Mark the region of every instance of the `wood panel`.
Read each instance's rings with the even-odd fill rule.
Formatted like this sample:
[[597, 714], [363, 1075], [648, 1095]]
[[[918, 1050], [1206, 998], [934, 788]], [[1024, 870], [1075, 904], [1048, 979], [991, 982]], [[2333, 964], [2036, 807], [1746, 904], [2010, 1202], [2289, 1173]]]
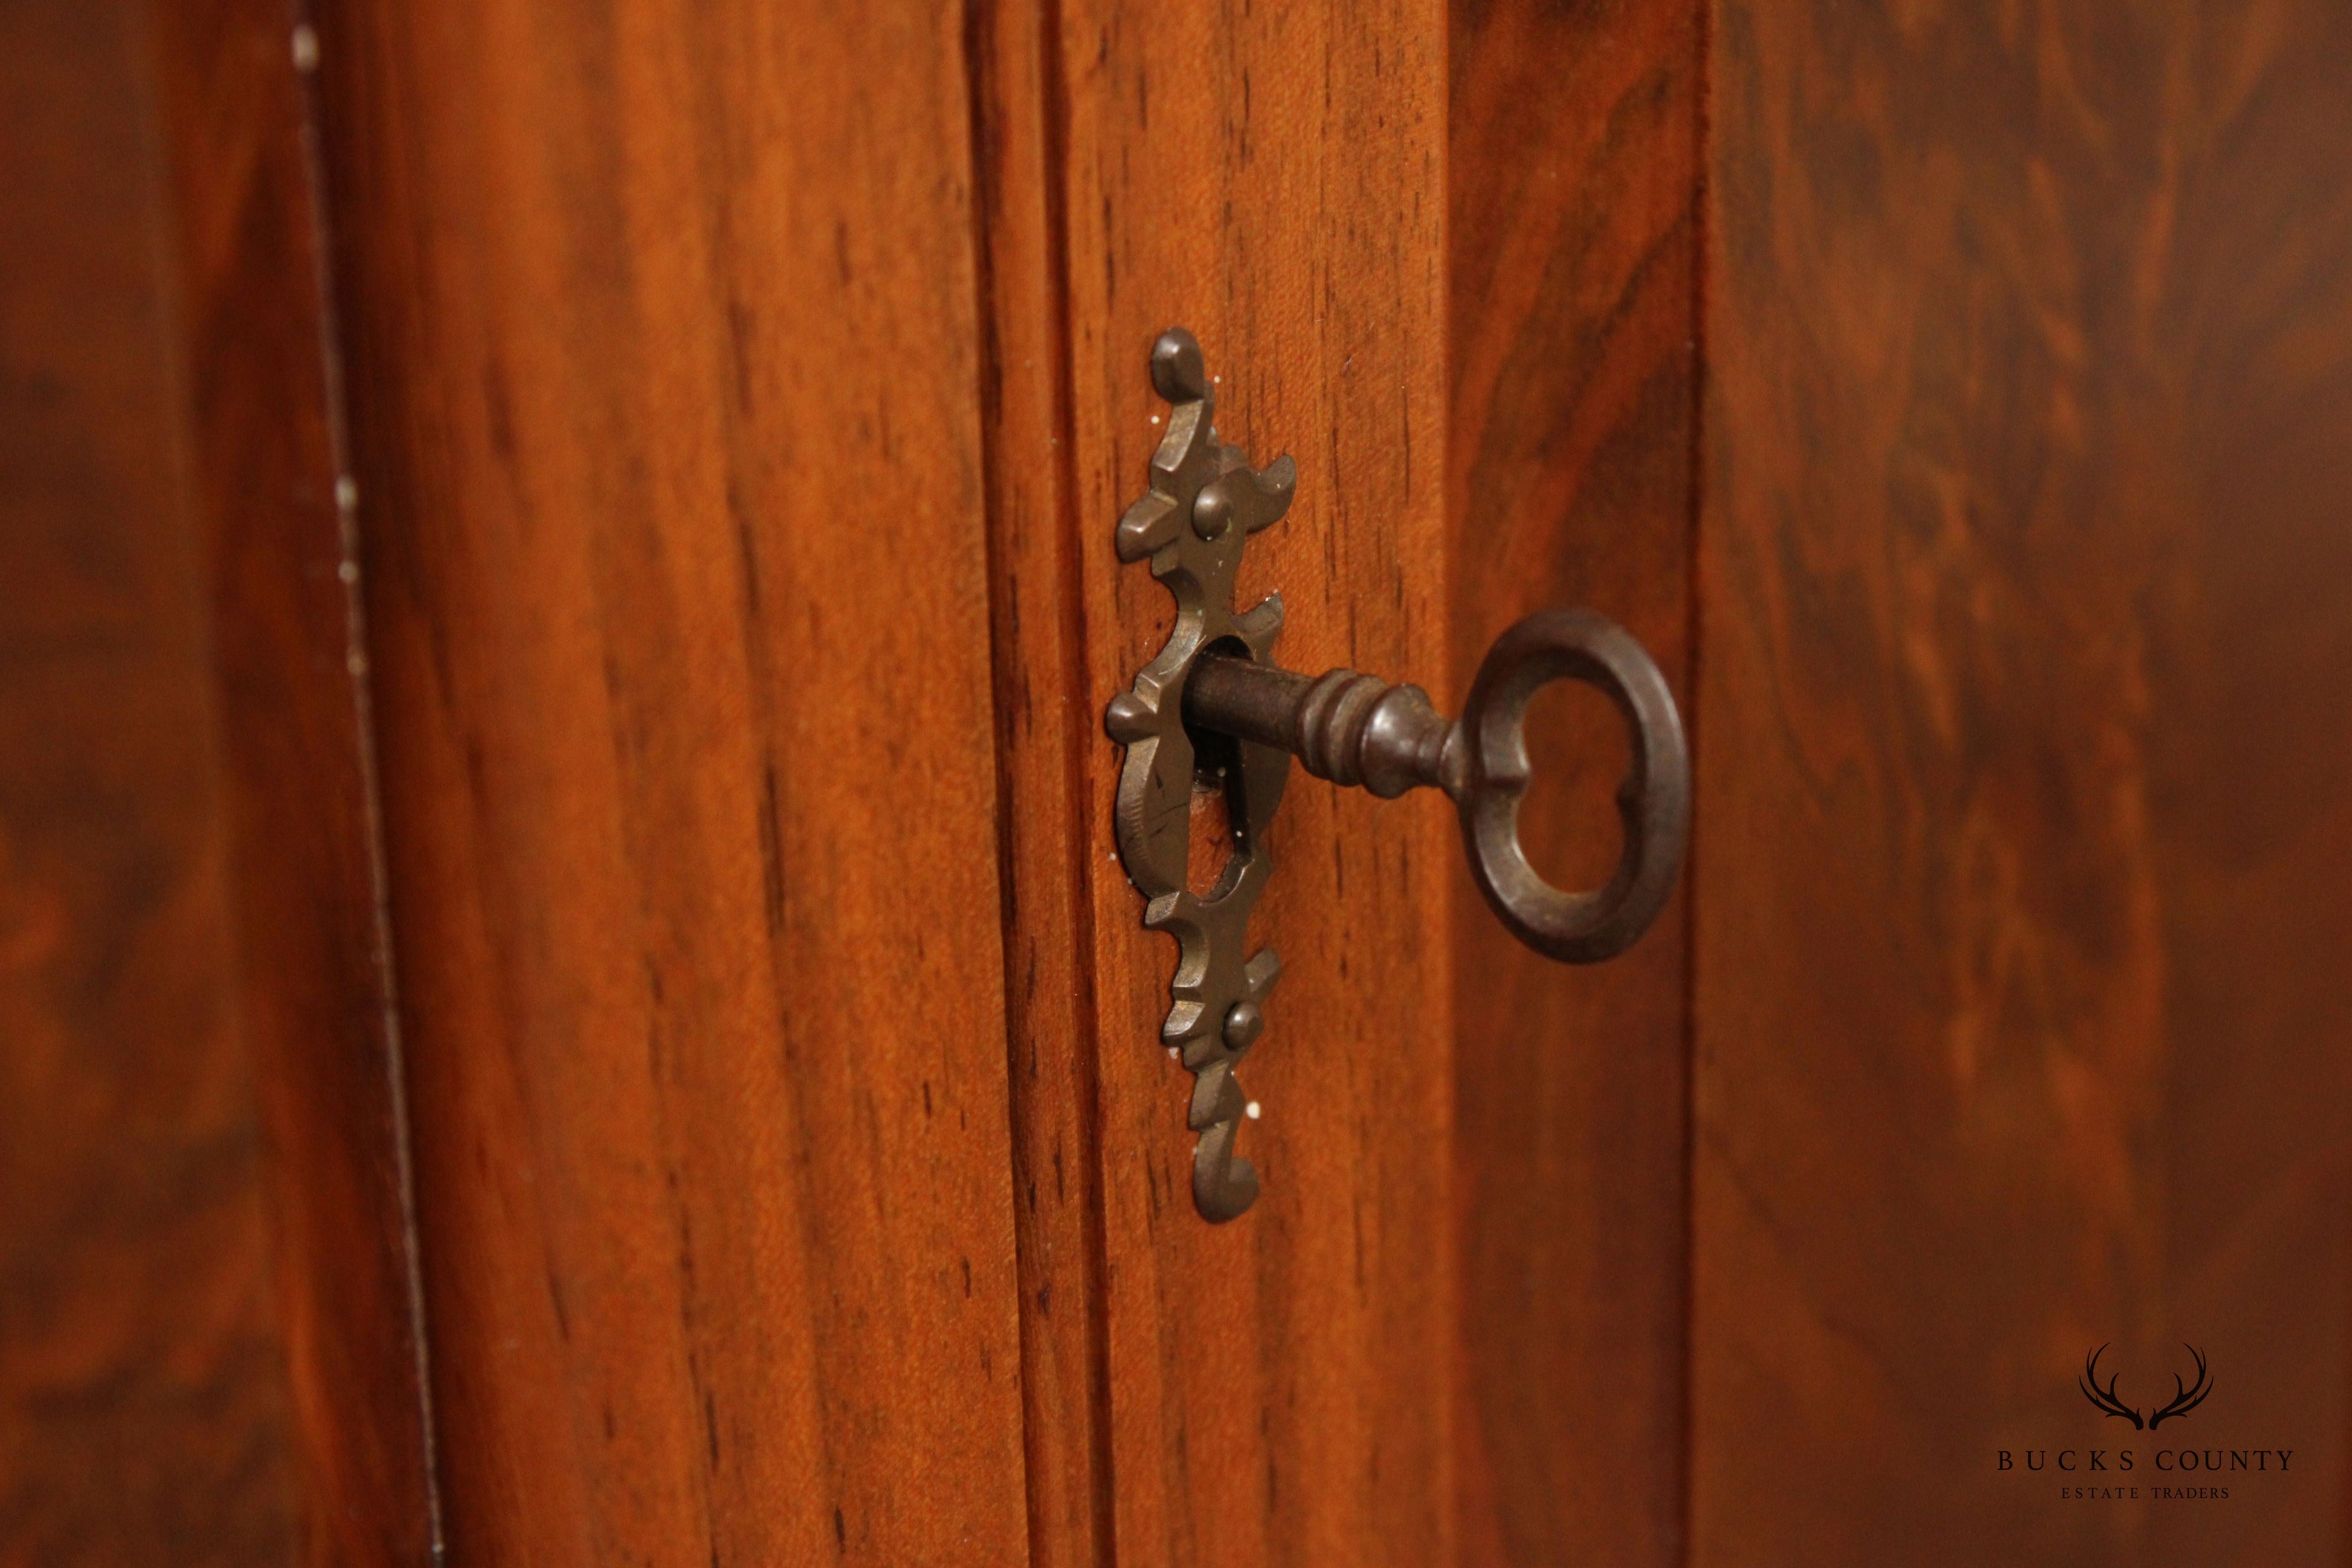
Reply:
[[[1694, 1558], [1700, 1563], [2335, 1563], [2345, 1553], [2347, 1201], [2352, 1198], [2352, 1005], [2341, 982], [2341, 935], [2352, 922], [2352, 605], [2343, 498], [2352, 487], [2352, 120], [2343, 110], [2352, 14], [2324, 5], [1981, 7], [1725, 4], [1715, 34], [1697, 927]], [[2227, 1501], [2063, 1501], [2050, 1477], [1997, 1473], [1996, 1449], [2137, 1447], [2143, 1485], [2156, 1447], [2291, 1448], [2291, 1475], [2231, 1476]], [[2129, 1434], [2076, 1392], [2084, 1353], [2105, 1341], [2127, 1397], [2163, 1391], [2181, 1341], [2209, 1352], [2215, 1392], [2179, 1426]]]
[[299, 1508], [283, 1334], [272, 1304], [253, 1073], [238, 1024], [223, 794], [215, 742], [172, 272], [173, 220], [145, 16], [135, 5], [20, 4], [0, 9], [0, 1562], [15, 1564], [267, 1563], [294, 1555]]
[[458, 1561], [1009, 1563], [1025, 1560], [1020, 1353], [1008, 1125], [969, 119], [960, 13], [904, 1], [786, 16], [761, 5], [467, 3], [322, 8], [322, 64], [368, 606], [373, 629], [394, 929], [400, 945], [447, 1542]]
[[1062, 721], [1077, 781], [1066, 862], [1083, 867], [1094, 1015], [1040, 1042], [1045, 1050], [1096, 1052], [1108, 1414], [1096, 1483], [1109, 1485], [1109, 1542], [1120, 1563], [1441, 1563], [1452, 1557], [1449, 1345], [1455, 1322], [1449, 1225], [1450, 969], [1444, 941], [1456, 852], [1442, 800], [1381, 805], [1297, 776], [1271, 839], [1278, 870], [1257, 925], [1286, 966], [1244, 1079], [1265, 1111], [1243, 1134], [1265, 1185], [1255, 1209], [1227, 1226], [1206, 1225], [1190, 1203], [1189, 1080], [1159, 1046], [1173, 945], [1141, 928], [1141, 901], [1117, 868], [1109, 812], [1119, 753], [1099, 731], [1101, 710], [1167, 635], [1167, 592], [1112, 552], [1112, 525], [1143, 484], [1160, 431], [1144, 356], [1164, 327], [1193, 328], [1219, 376], [1219, 428], [1264, 462], [1286, 448], [1302, 465], [1298, 500], [1286, 522], [1254, 542], [1242, 595], [1285, 594], [1285, 661], [1441, 677], [1447, 649], [1444, 535], [1444, 13], [1433, 4], [1363, 6], [1063, 5], [1047, 47], [1041, 121], [1056, 168], [1050, 203], [1068, 337], [1067, 480], [1077, 591], [1056, 612], [1076, 647], [1078, 680], [1040, 663], [1035, 686], [1076, 705]]
[[163, 135], [176, 208], [177, 337], [185, 371], [195, 585], [207, 600], [243, 1033], [256, 1081], [267, 1159], [278, 1320], [284, 1330], [304, 1561], [350, 1565], [428, 1563], [436, 1552], [401, 1095], [363, 710], [365, 674], [352, 668], [356, 605], [336, 484], [342, 461], [324, 311], [318, 210], [289, 10], [278, 0], [177, 0], [152, 11]]
[[1089, 522], [1073, 510], [1069, 348], [1059, 39], [1049, 5], [1003, 4], [971, 7], [971, 56], [983, 355], [982, 405], [985, 438], [1013, 1171], [1022, 1306], [1023, 1382], [1032, 1559], [1038, 1568], [1083, 1568], [1114, 1560], [1105, 1247], [1100, 1176], [1096, 981], [1093, 971], [1088, 759], [1101, 742], [1100, 715], [1088, 703], [1079, 574], [1097, 564]]
[[[1451, 437], [1447, 500], [1455, 693], [1464, 691], [1491, 640], [1520, 616], [1552, 605], [1587, 605], [1626, 624], [1686, 693], [1697, 351], [1697, 212], [1702, 7], [1689, 0], [1561, 7], [1522, 0], [1466, 0], [1453, 6], [1450, 128]], [[1686, 1206], [1685, 901], [1678, 897], [1635, 949], [1605, 965], [1566, 970], [1520, 948], [1475, 897], [1456, 900], [1457, 1201], [1464, 1269], [1463, 1498], [1465, 1560], [1491, 1563], [1674, 1564], [1682, 1556]], [[1531, 744], [1543, 779], [1522, 820], [1529, 853], [1566, 882], [1605, 878], [1620, 835], [1609, 798], [1626, 759], [1619, 718], [1603, 702], [1538, 706]]]

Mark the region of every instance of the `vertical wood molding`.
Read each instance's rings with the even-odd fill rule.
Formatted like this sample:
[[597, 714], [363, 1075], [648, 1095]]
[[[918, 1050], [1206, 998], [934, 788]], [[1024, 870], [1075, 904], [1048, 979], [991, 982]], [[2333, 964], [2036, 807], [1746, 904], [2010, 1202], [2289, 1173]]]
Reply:
[[1019, 1328], [1010, 1167], [969, 114], [961, 15], [908, 0], [787, 15], [757, 4], [428, 3], [321, 9], [327, 118], [410, 1072], [448, 1542], [457, 1560], [1010, 1563], [1026, 1561]]
[[969, 6], [982, 356], [981, 395], [988, 506], [1015, 1222], [1020, 1253], [1024, 1390], [1032, 1556], [1038, 1568], [1087, 1568], [1114, 1560], [1108, 1423], [1112, 1390], [1105, 1339], [1106, 1296], [1091, 902], [1088, 755], [1103, 742], [1099, 717], [1087, 700], [1080, 573], [1091, 559], [1073, 502], [1060, 40], [1051, 5], [1012, 0]]
[[289, 10], [270, 0], [209, 0], [171, 7], [123, 3], [28, 9], [10, 18], [6, 205], [37, 248], [8, 268], [9, 546], [4, 576], [18, 592], [0, 638], [12, 769], [0, 786], [0, 946], [12, 954], [5, 1027], [22, 1105], [41, 1121], [0, 1138], [33, 1186], [8, 1194], [11, 1440], [0, 1447], [9, 1548], [30, 1560], [425, 1564], [434, 1554], [432, 1504], [363, 738], [354, 689], [314, 203]]
[[1343, 663], [1405, 677], [1443, 670], [1448, 648], [1444, 521], [1444, 13], [1433, 3], [1367, 6], [1064, 5], [1058, 19], [1071, 398], [1070, 453], [1087, 740], [1079, 801], [1093, 940], [1115, 1545], [1122, 1568], [1160, 1563], [1431, 1563], [1453, 1557], [1450, 1356], [1456, 1316], [1448, 1204], [1453, 1086], [1448, 912], [1458, 848], [1442, 800], [1377, 803], [1296, 777], [1272, 839], [1277, 871], [1255, 931], [1286, 965], [1243, 1079], [1265, 1110], [1242, 1134], [1265, 1185], [1251, 1213], [1222, 1228], [1203, 1224], [1190, 1202], [1189, 1079], [1157, 1044], [1174, 947], [1140, 926], [1141, 902], [1117, 868], [1109, 814], [1118, 753], [1099, 733], [1101, 708], [1166, 636], [1171, 601], [1145, 571], [1116, 563], [1111, 526], [1142, 485], [1158, 432], [1144, 355], [1162, 328], [1195, 329], [1219, 376], [1219, 427], [1261, 462], [1289, 449], [1301, 464], [1299, 499], [1286, 521], [1253, 542], [1242, 597], [1280, 589], [1289, 610], [1281, 658], [1302, 669]]
[[[1450, 128], [1451, 439], [1448, 477], [1455, 692], [1465, 689], [1493, 637], [1523, 614], [1552, 605], [1586, 605], [1624, 623], [1651, 649], [1690, 714], [1692, 476], [1696, 387], [1701, 5], [1695, 0], [1585, 7], [1464, 0], [1453, 7]], [[1465, 1239], [1464, 1510], [1467, 1562], [1531, 1565], [1576, 1560], [1657, 1568], [1681, 1562], [1685, 1365], [1687, 890], [1631, 952], [1602, 965], [1568, 971], [1522, 950], [1474, 897], [1457, 903], [1459, 1221]], [[1599, 701], [1537, 709], [1530, 741], [1539, 781], [1522, 822], [1532, 856], [1571, 883], [1605, 877], [1621, 834], [1609, 798], [1627, 758], [1620, 718]]]
[[163, 149], [176, 196], [179, 327], [189, 423], [191, 510], [208, 600], [242, 1018], [259, 1105], [293, 1424], [301, 1561], [350, 1567], [431, 1563], [437, 1550], [397, 1061], [371, 775], [345, 535], [335, 490], [343, 458], [325, 310], [319, 210], [292, 37], [294, 10], [280, 0], [193, 0], [153, 6], [150, 58], [161, 86]]

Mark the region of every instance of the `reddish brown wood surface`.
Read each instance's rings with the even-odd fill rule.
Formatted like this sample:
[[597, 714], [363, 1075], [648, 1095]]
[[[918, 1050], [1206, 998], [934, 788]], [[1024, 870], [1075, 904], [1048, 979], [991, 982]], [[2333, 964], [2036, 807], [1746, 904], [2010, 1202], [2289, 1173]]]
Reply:
[[171, 202], [144, 16], [132, 5], [26, 4], [0, 10], [0, 1561], [9, 1564], [262, 1563], [289, 1560], [299, 1529], [284, 1334], [271, 1299], [254, 1081], [237, 1017], [224, 804], [214, 731], [175, 311]]
[[1024, 1427], [1033, 1563], [1082, 1568], [1114, 1560], [1105, 1273], [1091, 904], [1087, 763], [1102, 734], [1086, 684], [1079, 574], [1095, 562], [1072, 500], [1064, 192], [1060, 180], [1062, 66], [1049, 6], [1007, 3], [973, 7], [971, 57], [983, 355], [981, 406], [985, 427], [1010, 1090], [1013, 1131], [1013, 1196], [1021, 1278]]
[[341, 459], [326, 345], [317, 210], [289, 10], [276, 0], [181, 0], [155, 7], [152, 61], [160, 81], [162, 132], [179, 218], [173, 263], [189, 420], [190, 507], [200, 555], [191, 586], [208, 601], [241, 1016], [266, 1140], [278, 1317], [284, 1328], [305, 1562], [353, 1565], [427, 1563], [436, 1550], [394, 1032], [362, 700], [364, 678], [351, 668], [354, 607], [335, 485]]
[[[2021, 9], [1722, 4], [1715, 24], [1697, 910], [1694, 1559], [1700, 1563], [2319, 1563], [2343, 1561], [2352, 1081], [2342, 937], [2352, 925], [2352, 122], [2343, 93], [2352, 15], [2321, 4], [2120, 8], [2086, 2]], [[2158, 1447], [2292, 1448], [2293, 1474], [2227, 1477], [2227, 1501], [2063, 1501], [2053, 1476], [1997, 1473], [1998, 1448], [2137, 1447], [2143, 1487]], [[2149, 1434], [2099, 1416], [2074, 1386], [2085, 1352], [2105, 1341], [2126, 1395], [2167, 1393], [2183, 1340], [2209, 1352], [2216, 1391], [2190, 1417]]]
[[951, 7], [898, 3], [786, 14], [758, 5], [467, 3], [325, 8], [322, 70], [370, 608], [447, 1535], [456, 1560], [1010, 1564], [1027, 1559], [998, 864], [971, 175], [962, 17]]
[[1062, 5], [1043, 109], [1055, 170], [1070, 369], [1069, 489], [1078, 596], [1057, 608], [1083, 661], [1075, 690], [1057, 671], [1040, 679], [1080, 706], [1071, 858], [1086, 871], [1095, 1016], [1068, 1046], [1098, 1053], [1111, 1544], [1120, 1563], [1441, 1563], [1452, 1556], [1449, 1356], [1454, 1318], [1448, 1206], [1452, 1083], [1447, 911], [1456, 852], [1442, 800], [1381, 805], [1297, 776], [1271, 841], [1279, 869], [1256, 928], [1286, 965], [1243, 1080], [1265, 1110], [1243, 1133], [1265, 1194], [1240, 1221], [1211, 1227], [1191, 1205], [1187, 1078], [1159, 1047], [1173, 944], [1140, 928], [1141, 902], [1115, 861], [1109, 812], [1118, 753], [1099, 731], [1101, 709], [1166, 637], [1171, 600], [1144, 570], [1117, 564], [1111, 528], [1142, 485], [1160, 429], [1144, 358], [1158, 331], [1179, 323], [1198, 332], [1219, 385], [1219, 428], [1262, 462], [1290, 449], [1301, 463], [1299, 499], [1286, 521], [1253, 542], [1243, 595], [1285, 594], [1284, 661], [1318, 671], [1335, 663], [1438, 679], [1447, 657], [1444, 533], [1444, 14], [1435, 5], [1172, 7]]
[[[1454, 6], [1451, 74], [1449, 542], [1456, 695], [1496, 636], [1521, 615], [1553, 605], [1587, 605], [1628, 625], [1685, 693], [1696, 374], [1700, 6], [1689, 0], [1572, 8], [1502, 0]], [[1566, 970], [1521, 949], [1475, 895], [1456, 899], [1458, 1190], [1464, 1277], [1463, 1490], [1466, 1562], [1660, 1565], [1680, 1562], [1684, 1435], [1686, 907], [1679, 897], [1635, 949], [1603, 966]], [[1627, 751], [1615, 713], [1596, 701], [1537, 710], [1536, 761], [1543, 780], [1522, 821], [1531, 855], [1565, 882], [1605, 877], [1620, 833], [1608, 802]]]
[[288, 14], [261, 0], [157, 8], [127, 4], [27, 7], [10, 17], [7, 138], [9, 434], [10, 653], [1, 686], [18, 740], [10, 800], [13, 1085], [8, 1241], [12, 1408], [0, 1541], [9, 1561], [425, 1563], [433, 1542], [362, 744], [352, 682], [310, 186]]

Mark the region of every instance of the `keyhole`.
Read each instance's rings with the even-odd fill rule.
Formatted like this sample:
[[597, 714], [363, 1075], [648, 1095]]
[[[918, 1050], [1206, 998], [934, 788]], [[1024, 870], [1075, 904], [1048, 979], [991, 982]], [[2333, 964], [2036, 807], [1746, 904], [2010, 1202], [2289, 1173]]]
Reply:
[[1194, 894], [1205, 898], [1214, 891], [1236, 848], [1230, 802], [1234, 746], [1225, 737], [1195, 733], [1197, 769], [1190, 806], [1188, 857], [1186, 885]]
[[[1195, 775], [1190, 807], [1186, 887], [1198, 897], [1207, 898], [1216, 890], [1237, 848], [1232, 807], [1238, 763], [1237, 743], [1228, 735], [1187, 728], [1194, 748]], [[1208, 652], [1234, 657], [1246, 657], [1246, 649], [1234, 638], [1225, 637], [1210, 645]]]

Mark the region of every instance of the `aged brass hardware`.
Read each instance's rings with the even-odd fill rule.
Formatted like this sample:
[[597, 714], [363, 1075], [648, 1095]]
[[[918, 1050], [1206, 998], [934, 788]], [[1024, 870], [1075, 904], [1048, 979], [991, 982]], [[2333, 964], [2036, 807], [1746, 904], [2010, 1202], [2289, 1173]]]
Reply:
[[[1507, 629], [1484, 658], [1459, 721], [1440, 717], [1423, 689], [1339, 668], [1311, 678], [1269, 662], [1283, 615], [1278, 595], [1241, 614], [1232, 607], [1234, 578], [1248, 536], [1281, 520], [1296, 489], [1296, 467], [1287, 456], [1257, 471], [1213, 429], [1213, 394], [1192, 334], [1179, 328], [1161, 334], [1150, 354], [1154, 387], [1172, 406], [1167, 433], [1152, 459], [1150, 489], [1120, 520], [1116, 544], [1122, 562], [1146, 559], [1177, 600], [1177, 621], [1163, 649], [1106, 711], [1107, 731], [1127, 749], [1116, 805], [1116, 829], [1125, 870], [1148, 899], [1145, 925], [1174, 934], [1181, 948], [1162, 1037], [1195, 1078], [1189, 1124], [1198, 1133], [1192, 1183], [1197, 1210], [1213, 1222], [1235, 1218], [1256, 1199], [1258, 1173], [1234, 1148], [1247, 1104], [1234, 1068], [1265, 1027], [1264, 1003], [1280, 968], [1271, 949], [1247, 952], [1246, 920], [1272, 871], [1265, 842], [1295, 754], [1313, 775], [1391, 798], [1420, 786], [1442, 788], [1455, 803], [1473, 877], [1496, 914], [1528, 947], [1565, 963], [1592, 963], [1619, 953], [1651, 925], [1671, 891], [1687, 838], [1690, 795], [1687, 754], [1676, 709], [1664, 679], [1641, 645], [1615, 623], [1581, 609], [1538, 612]], [[1517, 839], [1517, 810], [1530, 776], [1522, 724], [1534, 691], [1556, 679], [1587, 682], [1610, 697], [1633, 732], [1632, 767], [1618, 795], [1624, 842], [1613, 876], [1597, 891], [1571, 892], [1550, 886], [1529, 865]], [[1191, 797], [1198, 781], [1223, 783], [1234, 844], [1216, 887], [1201, 895], [1186, 888]]]

